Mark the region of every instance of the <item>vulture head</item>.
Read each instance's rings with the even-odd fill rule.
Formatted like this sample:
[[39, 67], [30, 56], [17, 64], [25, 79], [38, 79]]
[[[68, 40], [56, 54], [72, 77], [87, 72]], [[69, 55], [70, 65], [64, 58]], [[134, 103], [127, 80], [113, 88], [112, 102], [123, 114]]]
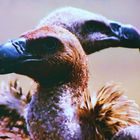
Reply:
[[74, 69], [80, 70], [86, 68], [86, 56], [77, 38], [71, 33], [65, 29], [64, 29], [60, 27], [50, 26], [46, 26], [35, 30], [27, 32], [27, 33], [21, 36], [17, 39], [12, 40], [0, 46], [0, 73], [3, 74], [15, 72], [16, 73], [26, 75], [32, 78], [43, 85], [45, 85], [44, 84], [48, 86], [56, 84], [61, 84], [58, 82], [64, 83], [73, 80], [74, 76]]

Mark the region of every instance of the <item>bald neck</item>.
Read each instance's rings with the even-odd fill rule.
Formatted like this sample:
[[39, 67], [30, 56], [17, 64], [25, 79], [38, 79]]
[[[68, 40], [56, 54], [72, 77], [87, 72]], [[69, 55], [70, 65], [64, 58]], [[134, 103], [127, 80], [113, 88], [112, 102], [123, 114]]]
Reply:
[[[28, 109], [27, 120], [29, 131], [33, 139], [37, 140], [46, 139], [46, 138], [51, 139], [55, 139], [59, 140], [64, 139], [70, 140], [71, 139], [76, 140], [81, 139], [81, 131], [79, 122], [77, 114], [77, 110], [82, 98], [79, 89], [77, 89], [74, 91], [72, 87], [68, 85], [61, 85], [63, 86], [58, 86], [51, 88], [42, 88], [38, 87], [38, 91], [39, 93], [34, 94]], [[39, 132], [38, 134], [38, 130], [40, 130]]]
[[[59, 84], [49, 86], [42, 85], [42, 83], [38, 83], [37, 91], [36, 92], [33, 96], [30, 104], [28, 109], [27, 120], [29, 131], [30, 132], [33, 139], [37, 140], [46, 139], [46, 138], [51, 139], [56, 139], [58, 140], [65, 139], [69, 140], [70, 139], [76, 140], [81, 139], [81, 130], [77, 114], [77, 110], [82, 100], [83, 96], [82, 97], [83, 93], [87, 88], [88, 76], [88, 71], [82, 67], [80, 70], [80, 68], [76, 68], [76, 69], [71, 76], [71, 81], [63, 83], [59, 82]], [[40, 131], [40, 133], [38, 133], [38, 128]]]

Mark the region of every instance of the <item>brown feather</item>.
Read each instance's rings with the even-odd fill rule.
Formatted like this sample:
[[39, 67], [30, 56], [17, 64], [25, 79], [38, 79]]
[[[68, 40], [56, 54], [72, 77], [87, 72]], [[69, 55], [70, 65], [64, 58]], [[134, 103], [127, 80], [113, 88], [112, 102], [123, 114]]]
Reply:
[[[94, 138], [92, 139], [98, 140], [111, 139], [112, 136], [117, 132], [123, 128], [132, 125], [140, 125], [140, 112], [138, 106], [134, 101], [130, 100], [124, 95], [123, 96], [124, 91], [121, 89], [119, 85], [112, 83], [108, 83], [100, 89], [97, 93], [96, 97], [90, 95], [90, 94], [87, 90], [85, 94], [84, 95], [84, 101], [83, 105], [79, 108], [78, 112], [82, 127], [84, 130], [88, 127], [89, 127], [88, 131], [82, 131], [86, 133], [87, 134], [83, 134], [86, 138], [90, 137], [89, 139]], [[93, 134], [93, 136], [87, 135], [89, 134]], [[90, 130], [94, 132], [91, 133]]]
[[[5, 99], [5, 101], [3, 101], [3, 104], [1, 103], [2, 101], [0, 101], [0, 139], [4, 139], [9, 140], [7, 139], [20, 140], [30, 140], [29, 134], [28, 134], [26, 126], [25, 120], [22, 113], [25, 108], [25, 106], [28, 102], [30, 97], [29, 92], [26, 97], [25, 94], [24, 95], [22, 89], [19, 85], [18, 81], [16, 79], [13, 83], [11, 80], [8, 86], [6, 83], [3, 83], [1, 86], [0, 97], [3, 97], [0, 99], [4, 100]], [[13, 103], [16, 108], [11, 108]], [[19, 109], [21, 109], [21, 112], [19, 112]]]

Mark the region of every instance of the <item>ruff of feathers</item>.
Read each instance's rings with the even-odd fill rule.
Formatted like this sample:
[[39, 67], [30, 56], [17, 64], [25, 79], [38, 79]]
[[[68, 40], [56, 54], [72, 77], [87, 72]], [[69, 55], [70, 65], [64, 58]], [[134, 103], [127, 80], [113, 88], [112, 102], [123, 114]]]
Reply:
[[[128, 126], [135, 125], [140, 125], [140, 111], [138, 105], [133, 101], [128, 99], [124, 94], [124, 90], [117, 84], [111, 83], [109, 83], [104, 86], [97, 92], [96, 96], [91, 96], [89, 92], [87, 90], [84, 96], [84, 100], [83, 104], [79, 108], [78, 115], [79, 113], [80, 120], [83, 127], [89, 131], [85, 132], [86, 133], [92, 134], [93, 134], [92, 138], [95, 140], [100, 140], [111, 139], [115, 133], [116, 133], [120, 130]], [[88, 139], [88, 135], [86, 134], [86, 138]], [[93, 131], [93, 133], [90, 132], [89, 130]], [[86, 124], [86, 126], [83, 125]]]
[[[95, 140], [101, 140], [110, 139], [118, 132], [124, 128], [128, 126], [135, 125], [140, 125], [140, 113], [138, 105], [133, 101], [128, 99], [124, 94], [123, 96], [124, 92], [120, 86], [116, 84], [112, 83], [108, 83], [99, 90], [96, 95], [91, 95], [89, 91], [87, 90], [84, 94], [83, 104], [82, 102], [80, 107], [79, 105], [78, 114], [82, 130], [88, 130], [83, 132], [83, 137], [86, 137], [86, 140], [93, 138]], [[30, 140], [30, 137], [27, 131], [25, 120], [23, 116], [24, 110], [26, 106], [30, 101], [31, 97], [31, 92], [28, 92], [28, 94], [24, 95], [22, 89], [19, 85], [17, 80], [13, 81], [15, 82], [10, 82], [9, 85], [5, 84], [6, 83], [1, 84], [0, 99], [0, 105], [0, 138], [3, 139], [9, 138], [21, 140], [23, 139], [26, 140]], [[13, 102], [15, 103], [13, 107]], [[16, 110], [14, 109], [16, 106]], [[93, 136], [90, 135], [93, 134]], [[9, 108], [14, 108], [12, 109]]]

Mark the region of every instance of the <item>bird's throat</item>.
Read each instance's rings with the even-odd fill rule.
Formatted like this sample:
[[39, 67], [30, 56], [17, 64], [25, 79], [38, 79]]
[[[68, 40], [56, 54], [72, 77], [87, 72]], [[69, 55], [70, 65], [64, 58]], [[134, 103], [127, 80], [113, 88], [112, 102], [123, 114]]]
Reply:
[[[70, 140], [68, 139], [80, 139], [81, 133], [80, 127], [77, 115], [77, 110], [82, 98], [82, 97], [79, 93], [82, 91], [78, 91], [80, 89], [74, 90], [70, 87], [68, 85], [64, 85], [60, 87], [56, 87], [52, 89], [40, 89], [40, 93], [34, 94], [27, 110], [27, 115], [26, 117], [29, 131], [34, 139], [37, 140], [41, 140], [46, 138], [51, 139], [55, 139], [59, 140], [64, 139]], [[72, 92], [78, 92], [76, 97], [75, 95], [77, 94]], [[39, 134], [38, 132], [39, 129]]]
[[[86, 65], [81, 65], [80, 67], [76, 67], [76, 64], [72, 73], [73, 73], [70, 81], [65, 83], [61, 83], [49, 87], [39, 84], [36, 93], [34, 94], [30, 103], [27, 110], [27, 115], [26, 117], [29, 131], [34, 140], [40, 140], [48, 138], [48, 139], [67, 140], [71, 139], [76, 140], [81, 139], [81, 130], [79, 122], [77, 110], [81, 103], [83, 98], [83, 92], [87, 89], [88, 75], [88, 70], [82, 67]], [[39, 134], [38, 132], [39, 129]]]

